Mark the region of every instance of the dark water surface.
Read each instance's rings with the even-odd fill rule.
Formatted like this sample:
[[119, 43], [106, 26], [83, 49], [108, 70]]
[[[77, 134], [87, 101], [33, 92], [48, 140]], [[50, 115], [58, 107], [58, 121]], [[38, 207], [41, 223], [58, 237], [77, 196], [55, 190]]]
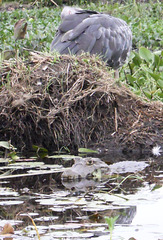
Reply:
[[48, 163], [42, 160], [30, 159], [19, 160], [14, 163], [9, 164], [8, 159], [1, 159], [0, 162], [0, 226], [3, 227], [5, 223], [11, 223], [15, 230], [10, 236], [0, 235], [0, 239], [16, 239], [23, 240], [38, 239], [37, 233], [32, 221], [33, 220], [42, 240], [63, 239], [110, 239], [109, 230], [104, 218], [105, 216], [110, 217], [119, 216], [114, 228], [112, 240], [127, 240], [132, 237], [138, 240], [163, 240], [163, 223], [162, 219], [163, 209], [163, 189], [162, 185], [163, 173], [163, 162], [161, 158], [150, 158], [136, 163], [122, 162], [118, 165], [112, 165], [112, 174], [104, 176], [97, 176], [93, 178], [68, 181], [61, 181], [61, 174], [64, 170], [67, 163], [67, 159], [63, 157], [61, 162], [66, 164], [52, 164], [57, 161], [51, 158]]

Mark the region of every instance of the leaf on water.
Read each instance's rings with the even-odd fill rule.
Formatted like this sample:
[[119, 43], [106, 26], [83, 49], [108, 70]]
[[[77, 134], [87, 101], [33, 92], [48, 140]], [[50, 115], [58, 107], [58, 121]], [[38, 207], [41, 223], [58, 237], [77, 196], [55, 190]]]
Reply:
[[11, 142], [5, 141], [0, 141], [0, 147], [2, 147], [6, 149], [10, 149], [8, 150], [12, 149], [16, 149], [17, 148], [13, 148], [15, 147], [9, 143]]
[[48, 153], [48, 150], [45, 148], [34, 145], [31, 147], [37, 152], [38, 156], [42, 158], [47, 157]]
[[50, 174], [64, 172], [60, 169], [55, 170], [57, 169], [53, 170], [55, 169], [51, 170], [38, 170], [31, 173], [30, 174], [30, 170], [29, 173], [19, 174], [10, 175], [6, 176], [1, 176], [0, 174], [0, 179], [4, 179], [2, 180], [6, 179], [17, 178], [28, 177], [42, 175], [46, 174], [44, 175]]
[[8, 163], [9, 162], [9, 158], [0, 158], [0, 163]]
[[12, 158], [13, 161], [15, 161], [19, 159], [19, 158], [16, 153], [15, 151], [8, 154], [8, 156]]
[[37, 162], [39, 161], [35, 162], [27, 162], [21, 161], [23, 162], [18, 162], [12, 163], [8, 166], [11, 168], [16, 169], [18, 168], [19, 170], [19, 166], [21, 169], [30, 168], [38, 168], [42, 166], [43, 165], [44, 167], [44, 162]]
[[25, 19], [21, 19], [15, 23], [14, 28], [14, 35], [15, 41], [19, 39], [24, 39], [25, 37], [25, 35], [27, 31], [27, 23]]
[[73, 155], [51, 155], [53, 156], [48, 156], [48, 158], [52, 158], [57, 159], [62, 158], [64, 160], [71, 160], [75, 158], [77, 156]]
[[84, 148], [79, 148], [78, 151], [80, 153], [99, 153], [97, 152], [99, 151], [90, 149]]
[[152, 189], [151, 191], [154, 191], [162, 187], [162, 185], [160, 185], [156, 184]]

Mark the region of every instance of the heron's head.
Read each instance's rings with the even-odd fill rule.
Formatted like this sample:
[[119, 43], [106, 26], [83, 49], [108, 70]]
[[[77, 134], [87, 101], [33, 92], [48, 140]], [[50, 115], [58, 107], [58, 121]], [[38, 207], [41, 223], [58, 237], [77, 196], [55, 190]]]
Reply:
[[77, 11], [82, 9], [80, 8], [76, 8], [67, 6], [65, 7], [64, 7], [61, 13], [61, 19], [63, 20], [67, 15], [74, 14], [77, 12], [79, 12]]

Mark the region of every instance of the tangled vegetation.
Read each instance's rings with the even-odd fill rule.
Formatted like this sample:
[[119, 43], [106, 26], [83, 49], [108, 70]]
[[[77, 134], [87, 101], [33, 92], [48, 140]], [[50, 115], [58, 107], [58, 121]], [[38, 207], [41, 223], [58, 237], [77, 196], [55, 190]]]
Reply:
[[53, 57], [40, 54], [33, 53], [29, 61], [23, 62], [19, 58], [17, 63], [5, 61], [3, 63], [1, 75], [0, 110], [0, 123], [1, 127], [0, 136], [1, 140], [11, 139], [12, 144], [21, 148], [31, 149], [33, 144], [44, 147], [50, 150], [57, 150], [64, 146], [74, 150], [80, 147], [88, 147], [92, 144], [100, 145], [104, 147], [108, 146], [119, 146], [139, 149], [152, 148], [156, 143], [161, 144], [162, 140], [159, 136], [162, 134], [162, 104], [158, 102], [151, 104], [147, 102], [143, 102], [133, 94], [125, 87], [115, 83], [110, 71], [102, 62], [93, 56], [83, 55], [78, 57], [66, 56], [61, 57], [57, 56]]
[[[111, 5], [101, 4], [97, 6], [93, 3], [84, 7], [114, 15], [123, 19], [131, 26], [133, 34], [133, 51], [128, 65], [123, 66], [120, 73], [120, 78], [116, 84], [110, 71], [98, 58], [87, 55], [78, 57], [66, 56], [50, 56], [48, 52], [51, 42], [59, 24], [61, 8], [57, 7], [51, 8], [36, 8], [30, 5], [16, 9], [12, 8], [7, 11], [0, 10], [1, 25], [0, 30], [1, 37], [0, 47], [1, 53], [0, 88], [0, 126], [0, 140], [12, 140], [12, 144], [22, 149], [31, 149], [33, 144], [52, 150], [58, 149], [62, 146], [66, 146], [72, 149], [76, 149], [80, 147], [88, 147], [92, 144], [115, 146], [121, 146], [124, 150], [128, 147], [140, 149], [150, 148], [156, 143], [161, 144], [163, 140], [161, 139], [162, 130], [161, 126], [162, 120], [162, 102], [149, 103], [149, 100], [163, 100], [163, 77], [162, 73], [163, 63], [161, 48], [162, 40], [161, 21], [161, 1], [156, 3], [131, 3], [123, 4], [115, 3]], [[23, 18], [28, 22], [27, 34], [23, 40], [14, 41], [13, 27], [16, 21]], [[6, 50], [11, 50], [16, 59], [3, 60]], [[135, 96], [132, 92], [144, 98], [145, 102]]]

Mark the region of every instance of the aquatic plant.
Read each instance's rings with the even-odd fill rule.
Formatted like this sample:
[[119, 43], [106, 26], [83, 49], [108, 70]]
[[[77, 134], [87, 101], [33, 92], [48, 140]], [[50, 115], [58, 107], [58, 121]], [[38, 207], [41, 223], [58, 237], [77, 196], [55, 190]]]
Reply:
[[105, 217], [105, 220], [108, 225], [108, 226], [110, 233], [110, 240], [112, 240], [112, 236], [114, 228], [115, 223], [119, 216], [114, 216], [116, 217], [112, 217], [108, 218], [110, 217]]
[[126, 82], [127, 84], [132, 90], [135, 93], [151, 100], [159, 100], [163, 101], [163, 76], [162, 72], [163, 68], [163, 51], [157, 51], [153, 52], [148, 49], [144, 47], [140, 47], [138, 52], [134, 51], [132, 53], [130, 57], [130, 61], [128, 67], [125, 66], [121, 71], [122, 75], [121, 80]]

